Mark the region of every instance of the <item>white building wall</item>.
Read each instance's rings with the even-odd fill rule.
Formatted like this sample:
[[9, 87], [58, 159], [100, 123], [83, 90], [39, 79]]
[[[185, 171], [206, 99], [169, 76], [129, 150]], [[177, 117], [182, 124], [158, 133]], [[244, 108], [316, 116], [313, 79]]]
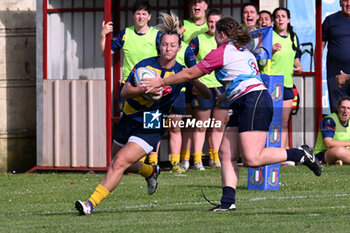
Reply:
[[15, 170], [22, 171], [28, 169], [35, 164], [35, 82], [35, 72], [36, 68], [35, 57], [35, 41], [36, 21], [35, 23], [36, 7], [35, 0], [7, 0], [0, 3], [0, 171], [11, 171]]
[[280, 4], [281, 0], [261, 0], [259, 1], [260, 9], [258, 10], [266, 10], [271, 12], [272, 13], [274, 9], [280, 6]]

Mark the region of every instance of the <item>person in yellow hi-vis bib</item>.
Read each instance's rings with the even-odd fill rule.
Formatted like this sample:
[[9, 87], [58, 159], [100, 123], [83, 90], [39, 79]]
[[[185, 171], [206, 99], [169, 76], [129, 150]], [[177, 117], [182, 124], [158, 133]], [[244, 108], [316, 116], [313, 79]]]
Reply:
[[267, 27], [272, 26], [273, 26], [273, 22], [272, 15], [270, 12], [266, 10], [263, 10], [259, 12], [259, 18], [258, 22], [259, 28]]
[[206, 23], [206, 11], [208, 7], [208, 5], [207, 0], [191, 0], [191, 4], [192, 18], [184, 20], [183, 23], [183, 27], [181, 28], [181, 32], [183, 32], [183, 41], [187, 43], [188, 44], [193, 38], [199, 34], [204, 33], [208, 31], [208, 27]]
[[292, 103], [294, 98], [293, 87], [293, 72], [302, 73], [303, 69], [300, 62], [301, 54], [299, 48], [299, 40], [290, 23], [290, 13], [288, 9], [280, 7], [275, 9], [273, 12], [274, 25], [273, 36], [273, 53], [271, 62], [268, 61], [266, 65], [261, 70], [261, 74], [276, 75], [284, 75], [284, 91], [283, 102], [282, 135], [281, 148], [288, 148], [288, 124], [290, 115], [292, 108]]
[[257, 24], [259, 17], [258, 11], [257, 7], [253, 4], [251, 3], [247, 3], [245, 4], [244, 4], [241, 10], [242, 25], [243, 27], [248, 29], [248, 31], [252, 31], [257, 29]]
[[346, 96], [347, 97], [342, 97], [339, 101], [337, 109], [337, 113], [333, 113], [325, 117], [322, 121], [320, 125], [320, 129], [318, 133], [316, 144], [314, 151], [316, 157], [321, 161], [328, 164], [350, 164], [350, 127], [349, 123], [350, 115], [350, 97]]
[[[148, 25], [148, 23], [152, 17], [151, 12], [151, 7], [147, 1], [136, 1], [132, 8], [132, 17], [134, 22], [134, 26], [127, 27], [119, 32], [112, 40], [112, 49], [111, 54], [113, 54], [119, 50], [122, 49], [124, 53], [123, 64], [123, 73], [122, 75], [123, 79], [122, 84], [127, 79], [133, 67], [140, 61], [146, 58], [156, 56], [158, 55], [157, 46], [159, 39], [160, 33], [157, 29], [153, 27]], [[102, 28], [100, 36], [100, 44], [101, 54], [104, 55], [106, 35], [113, 31], [113, 22], [103, 22]]]
[[[218, 120], [222, 122], [222, 127], [216, 128], [197, 127], [193, 134], [193, 151], [194, 165], [196, 170], [204, 170], [202, 159], [202, 151], [206, 136], [207, 136], [209, 159], [209, 166], [216, 168], [221, 168], [221, 165], [219, 157], [219, 150], [225, 126], [228, 119], [228, 112], [229, 102], [227, 101], [219, 106], [216, 106], [216, 88], [223, 93], [224, 87], [216, 80], [214, 72], [200, 78], [199, 81], [206, 85], [210, 90], [212, 94], [212, 99], [205, 99], [195, 95], [192, 102], [192, 106], [194, 110], [194, 114], [197, 120], [206, 121], [204, 120], [213, 119]], [[210, 51], [217, 48], [217, 44], [215, 40], [215, 29], [216, 22], [220, 20], [222, 16], [221, 10], [213, 8], [209, 10], [207, 14], [207, 22], [209, 30], [208, 32], [200, 34], [191, 40], [190, 44], [194, 49], [196, 56], [198, 62], [202, 60]]]
[[[121, 93], [122, 88], [132, 69], [137, 63], [146, 58], [153, 57], [158, 55], [157, 45], [159, 41], [160, 33], [156, 28], [147, 25], [151, 18], [151, 5], [146, 1], [136, 1], [132, 8], [134, 26], [127, 27], [119, 32], [116, 36], [112, 38], [112, 49], [111, 54], [113, 54], [121, 49], [122, 49], [124, 54], [123, 59], [121, 87], [119, 93]], [[100, 46], [101, 54], [104, 56], [106, 35], [113, 32], [113, 22], [104, 23], [103, 21], [100, 37]], [[158, 164], [158, 155], [156, 152], [152, 152], [149, 156], [148, 163]], [[115, 106], [120, 113], [122, 111], [125, 100], [119, 94], [118, 102]], [[114, 150], [112, 156], [116, 155], [115, 154]], [[144, 161], [145, 157], [141, 160]]]
[[[169, 131], [169, 137], [170, 161], [173, 172], [181, 173], [187, 170], [180, 164], [181, 152], [184, 147], [184, 152], [181, 154], [186, 154], [186, 148], [190, 149], [192, 139], [192, 135], [191, 130], [179, 127], [180, 122], [187, 119], [184, 115], [189, 115], [190, 112], [187, 112], [186, 106], [189, 98], [192, 94], [192, 85], [183, 88], [173, 104], [169, 117], [174, 124], [170, 124]], [[181, 41], [181, 50], [177, 53], [176, 60], [178, 63], [188, 68], [196, 65], [196, 58], [193, 51], [192, 47], [183, 41]], [[170, 15], [162, 13], [158, 20], [165, 21], [165, 18], [172, 17], [177, 17], [172, 11]], [[178, 28], [178, 32], [180, 33], [180, 28]]]

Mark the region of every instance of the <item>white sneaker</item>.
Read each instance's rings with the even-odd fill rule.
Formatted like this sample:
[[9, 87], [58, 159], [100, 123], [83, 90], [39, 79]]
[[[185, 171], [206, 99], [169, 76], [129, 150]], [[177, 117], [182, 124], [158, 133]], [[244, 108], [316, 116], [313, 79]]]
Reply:
[[216, 162], [215, 163], [213, 159], [209, 159], [209, 166], [212, 168], [219, 168], [217, 169], [221, 168], [221, 162], [220, 161]]
[[208, 211], [219, 212], [229, 211], [236, 210], [236, 208], [235, 204], [231, 204], [228, 208], [223, 207], [222, 205], [218, 205], [213, 208], [208, 210]]
[[147, 183], [147, 190], [149, 195], [151, 195], [156, 191], [157, 187], [157, 178], [160, 173], [160, 169], [159, 165], [153, 165], [153, 173], [150, 177], [146, 178], [145, 179]]
[[182, 160], [181, 163], [182, 168], [187, 171], [189, 169], [190, 165], [189, 160]]
[[202, 162], [195, 162], [194, 165], [195, 170], [199, 170], [200, 171], [205, 170], [204, 166], [203, 166]]
[[78, 199], [75, 203], [75, 207], [79, 212], [80, 215], [90, 215], [92, 213], [93, 209], [92, 204], [91, 206], [90, 202], [83, 202], [79, 200]]
[[220, 162], [215, 162], [212, 167], [215, 168], [220, 169], [221, 167], [221, 162], [219, 161]]

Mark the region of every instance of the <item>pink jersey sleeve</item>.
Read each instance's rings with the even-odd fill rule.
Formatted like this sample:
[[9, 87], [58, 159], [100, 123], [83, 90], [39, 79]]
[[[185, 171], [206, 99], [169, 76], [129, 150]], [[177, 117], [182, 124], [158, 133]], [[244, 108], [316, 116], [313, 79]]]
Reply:
[[223, 66], [224, 50], [226, 46], [226, 44], [225, 44], [221, 46], [214, 50], [213, 50], [205, 56], [205, 58], [196, 65], [201, 71], [207, 74], [209, 74], [213, 71]]

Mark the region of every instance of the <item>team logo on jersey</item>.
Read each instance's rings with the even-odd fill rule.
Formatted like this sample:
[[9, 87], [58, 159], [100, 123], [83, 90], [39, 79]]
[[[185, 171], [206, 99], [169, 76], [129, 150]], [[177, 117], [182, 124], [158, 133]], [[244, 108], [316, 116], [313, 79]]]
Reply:
[[162, 92], [162, 97], [168, 95], [172, 90], [171, 86], [164, 86]]
[[161, 127], [161, 114], [158, 109], [157, 111], [144, 112], [143, 117], [143, 128], [146, 129], [160, 129]]
[[281, 137], [281, 133], [280, 126], [277, 125], [275, 126], [270, 127], [272, 128], [270, 136], [270, 140], [271, 144], [276, 144], [280, 143]]
[[255, 61], [256, 60], [250, 59], [249, 58], [248, 65], [250, 66], [251, 70], [251, 74], [253, 75], [257, 75], [259, 74], [259, 70], [257, 65]]
[[282, 84], [280, 83], [275, 83], [274, 86], [273, 91], [271, 95], [273, 100], [276, 101], [280, 101], [282, 98]]
[[268, 179], [268, 183], [272, 186], [276, 186], [277, 185], [279, 181], [278, 176], [278, 168], [272, 168], [270, 171], [270, 175]]
[[254, 185], [260, 185], [264, 182], [264, 178], [262, 174], [262, 168], [254, 168], [253, 171], [252, 176], [250, 178], [251, 183]]

